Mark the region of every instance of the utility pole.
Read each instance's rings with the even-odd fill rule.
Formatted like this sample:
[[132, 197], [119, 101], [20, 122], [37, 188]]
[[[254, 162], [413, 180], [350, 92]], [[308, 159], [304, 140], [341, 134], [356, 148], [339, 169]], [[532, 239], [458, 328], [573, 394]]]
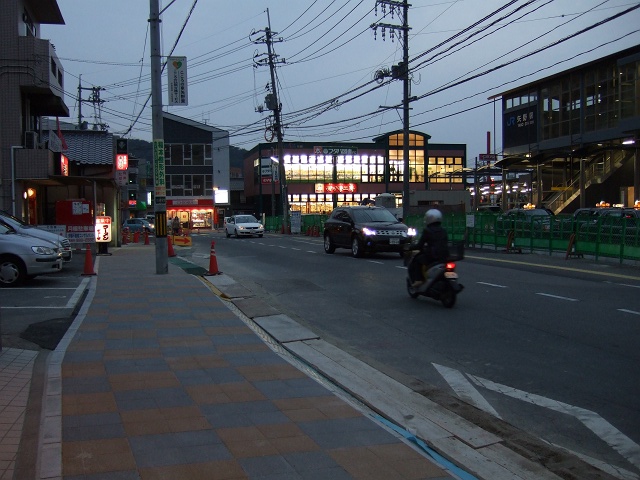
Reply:
[[[81, 80], [81, 75], [79, 76], [78, 95], [78, 129], [82, 131], [82, 103], [85, 102], [93, 104], [94, 112], [94, 130], [98, 129], [95, 127], [100, 127], [101, 130], [106, 131], [110, 126], [102, 122], [101, 113], [101, 106], [104, 102], [100, 97], [100, 91], [106, 90], [100, 86], [94, 87], [82, 87]], [[82, 98], [82, 90], [87, 90], [92, 92], [87, 100]]]
[[153, 168], [154, 184], [154, 203], [156, 238], [155, 246], [156, 274], [168, 274], [168, 254], [165, 171], [164, 150], [164, 141], [162, 107], [161, 72], [160, 31], [159, 27], [160, 21], [159, 0], [150, 0], [150, 15], [149, 20], [150, 28], [152, 111]]
[[[371, 25], [375, 36], [378, 28], [381, 28], [383, 41], [386, 35], [386, 30], [389, 30], [392, 41], [397, 36], [402, 43], [403, 49], [403, 60], [397, 65], [393, 66], [390, 73], [392, 78], [403, 80], [403, 194], [403, 220], [409, 216], [410, 198], [409, 180], [410, 174], [409, 149], [409, 127], [410, 117], [409, 113], [410, 91], [410, 80], [408, 64], [409, 62], [409, 36], [408, 11], [410, 6], [407, 0], [398, 1], [388, 0], [376, 0], [376, 15], [379, 4], [381, 7], [383, 16], [386, 16], [387, 7], [393, 19], [396, 14], [404, 19], [401, 26], [378, 22]], [[426, 159], [427, 165], [425, 175], [428, 176], [428, 159]], [[382, 76], [386, 76], [385, 72], [382, 72]]]
[[[271, 92], [266, 96], [265, 101], [267, 109], [273, 111], [274, 119], [274, 123], [273, 130], [275, 130], [277, 141], [277, 150], [279, 179], [281, 189], [282, 211], [282, 233], [287, 233], [288, 217], [288, 198], [286, 176], [286, 172], [284, 164], [283, 145], [283, 130], [281, 120], [281, 104], [278, 98], [278, 92], [275, 73], [276, 63], [285, 63], [285, 59], [279, 60], [273, 50], [274, 34], [271, 29], [269, 11], [267, 8], [268, 27], [264, 30], [265, 36], [254, 41], [254, 43], [265, 43], [267, 46], [267, 55], [266, 62], [270, 68], [271, 86]], [[263, 58], [256, 61], [254, 56], [255, 65], [264, 65], [266, 60]], [[272, 189], [274, 182], [272, 173]], [[273, 160], [270, 167], [273, 168]], [[282, 41], [281, 38], [276, 41]]]

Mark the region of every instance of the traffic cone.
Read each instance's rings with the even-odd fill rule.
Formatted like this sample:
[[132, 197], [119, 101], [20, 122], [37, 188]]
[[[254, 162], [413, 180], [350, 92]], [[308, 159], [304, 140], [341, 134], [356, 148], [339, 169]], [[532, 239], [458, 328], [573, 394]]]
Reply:
[[144, 245], [150, 245], [149, 238], [149, 234], [145, 229], [145, 238]]
[[218, 270], [218, 268], [217, 261], [215, 251], [215, 242], [213, 241], [211, 242], [210, 259], [210, 263], [208, 272], [204, 275], [217, 275], [223, 273]]
[[173, 257], [177, 256], [175, 252], [174, 251], [172, 243], [171, 238], [170, 236], [167, 236], [168, 242], [168, 257]]
[[138, 243], [139, 243], [140, 232], [139, 231], [135, 231], [133, 237], [133, 242], [137, 244]]
[[85, 257], [84, 270], [82, 274], [82, 276], [91, 276], [96, 275], [96, 274], [93, 269], [93, 261], [92, 257], [90, 244], [86, 244], [86, 253]]

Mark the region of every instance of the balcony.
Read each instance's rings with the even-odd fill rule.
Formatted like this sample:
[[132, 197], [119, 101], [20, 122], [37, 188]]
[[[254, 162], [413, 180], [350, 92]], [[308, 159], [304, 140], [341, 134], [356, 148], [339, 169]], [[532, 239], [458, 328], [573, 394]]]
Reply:
[[24, 59], [27, 70], [26, 74], [21, 77], [20, 86], [21, 90], [29, 100], [32, 114], [40, 116], [60, 116], [65, 117], [69, 116], [69, 110], [64, 101], [64, 71], [53, 47], [49, 41], [29, 36], [24, 36], [18, 38], [19, 58]]

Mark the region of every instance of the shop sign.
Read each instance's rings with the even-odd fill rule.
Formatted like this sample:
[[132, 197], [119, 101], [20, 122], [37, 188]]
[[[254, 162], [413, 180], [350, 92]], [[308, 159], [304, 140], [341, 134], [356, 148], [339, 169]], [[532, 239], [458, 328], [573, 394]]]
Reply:
[[166, 197], [165, 169], [164, 148], [164, 140], [160, 139], [153, 140], [154, 162], [154, 176], [155, 196], [157, 200], [160, 197]]
[[353, 183], [328, 183], [323, 185], [323, 192], [331, 194], [338, 193], [357, 193], [357, 184]]
[[69, 159], [63, 154], [61, 154], [60, 167], [62, 177], [63, 176], [69, 176]]
[[315, 155], [356, 155], [358, 152], [358, 148], [354, 147], [332, 146], [314, 146], [313, 149]]
[[497, 155], [495, 154], [479, 154], [478, 165], [479, 166], [493, 166], [497, 160]]
[[128, 183], [128, 171], [126, 170], [116, 170], [115, 173], [115, 180], [117, 185], [121, 187], [126, 186]]
[[66, 236], [71, 243], [95, 243], [95, 225], [67, 225], [67, 231]]
[[100, 243], [102, 242], [107, 243], [111, 241], [111, 217], [107, 216], [96, 216], [95, 233], [95, 238], [96, 242]]
[[173, 200], [172, 201], [172, 205], [177, 206], [189, 206], [198, 205], [198, 199], [175, 199]]

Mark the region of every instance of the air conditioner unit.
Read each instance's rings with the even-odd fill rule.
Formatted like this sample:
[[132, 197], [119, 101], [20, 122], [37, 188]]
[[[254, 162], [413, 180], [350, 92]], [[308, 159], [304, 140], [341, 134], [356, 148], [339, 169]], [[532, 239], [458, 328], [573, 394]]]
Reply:
[[24, 145], [26, 149], [36, 149], [38, 146], [38, 136], [37, 132], [33, 131], [26, 131], [25, 134]]

